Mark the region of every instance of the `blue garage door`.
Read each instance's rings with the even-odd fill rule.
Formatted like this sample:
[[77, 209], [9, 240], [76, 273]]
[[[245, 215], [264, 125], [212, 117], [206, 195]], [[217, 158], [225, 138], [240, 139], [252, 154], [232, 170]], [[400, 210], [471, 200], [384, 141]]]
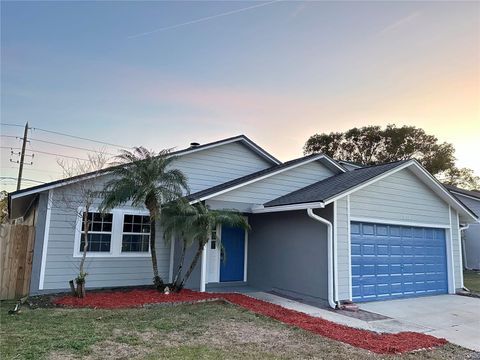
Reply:
[[352, 293], [353, 301], [371, 301], [447, 293], [448, 288], [447, 277], [446, 245], [444, 229], [352, 222], [351, 227]]

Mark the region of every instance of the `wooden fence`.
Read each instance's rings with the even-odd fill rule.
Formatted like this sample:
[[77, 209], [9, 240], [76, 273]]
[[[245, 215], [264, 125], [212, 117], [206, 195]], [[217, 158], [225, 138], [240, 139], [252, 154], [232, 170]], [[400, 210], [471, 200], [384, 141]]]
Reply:
[[32, 266], [34, 239], [34, 227], [27, 225], [20, 225], [2, 224], [0, 227], [0, 300], [11, 299], [16, 299], [28, 294], [29, 290]]

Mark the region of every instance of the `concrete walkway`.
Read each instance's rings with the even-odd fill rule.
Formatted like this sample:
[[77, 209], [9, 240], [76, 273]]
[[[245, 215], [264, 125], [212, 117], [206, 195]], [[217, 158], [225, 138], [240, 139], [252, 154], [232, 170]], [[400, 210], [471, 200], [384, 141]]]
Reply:
[[445, 338], [452, 343], [480, 352], [480, 299], [454, 295], [444, 295], [397, 300], [372, 302], [360, 304], [360, 309], [385, 316], [386, 319], [367, 321], [353, 317], [344, 315], [338, 312], [325, 308], [314, 306], [273, 294], [259, 291], [246, 286], [236, 288], [231, 287], [214, 290], [218, 291], [242, 293], [249, 296], [330, 321], [351, 327], [378, 332], [396, 333], [404, 331], [410, 331], [424, 333], [441, 338]]

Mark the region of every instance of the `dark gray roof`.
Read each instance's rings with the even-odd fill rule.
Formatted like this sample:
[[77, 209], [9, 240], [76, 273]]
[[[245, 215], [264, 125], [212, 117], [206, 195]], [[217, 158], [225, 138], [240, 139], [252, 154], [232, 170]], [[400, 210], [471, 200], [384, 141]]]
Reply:
[[480, 200], [480, 191], [472, 190], [467, 190], [450, 185], [444, 184], [445, 187], [451, 192], [464, 195], [469, 196], [476, 198]]
[[311, 158], [319, 156], [321, 154], [312, 154], [307, 156], [288, 161], [278, 165], [273, 166], [263, 170], [229, 181], [207, 189], [188, 195], [186, 200], [190, 201], [197, 200], [210, 195], [214, 194], [218, 192], [255, 179], [279, 170], [285, 168], [287, 168], [294, 165], [305, 161]]
[[404, 160], [380, 165], [372, 166], [356, 169], [340, 174], [328, 178], [298, 190], [270, 201], [264, 204], [265, 207], [288, 205], [315, 202], [319, 202], [327, 200], [345, 191], [401, 165], [410, 160]]

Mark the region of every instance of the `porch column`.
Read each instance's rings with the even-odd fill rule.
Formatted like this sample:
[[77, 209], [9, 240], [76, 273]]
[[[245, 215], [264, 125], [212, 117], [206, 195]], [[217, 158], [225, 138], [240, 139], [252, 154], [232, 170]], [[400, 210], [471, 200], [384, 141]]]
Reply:
[[201, 292], [205, 292], [206, 276], [207, 260], [206, 251], [206, 247], [207, 245], [205, 244], [202, 251], [201, 258], [201, 267], [200, 286], [200, 290]]

